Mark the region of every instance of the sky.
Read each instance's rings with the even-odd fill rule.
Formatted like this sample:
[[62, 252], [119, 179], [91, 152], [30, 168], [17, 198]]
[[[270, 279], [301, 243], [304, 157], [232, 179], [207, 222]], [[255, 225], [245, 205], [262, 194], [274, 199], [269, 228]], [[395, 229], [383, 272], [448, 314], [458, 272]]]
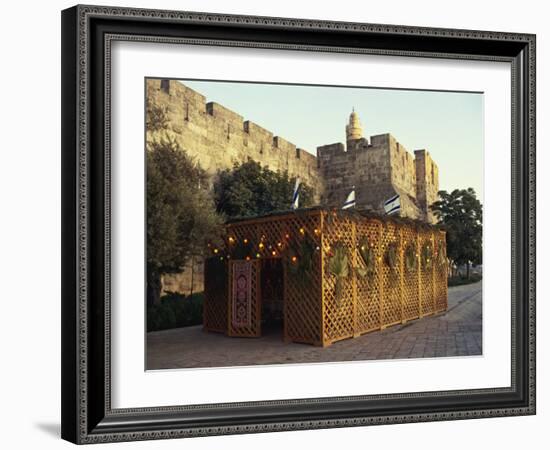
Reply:
[[205, 96], [207, 100], [217, 102], [243, 116], [245, 120], [250, 120], [315, 155], [317, 146], [339, 142], [346, 143], [345, 128], [353, 107], [358, 114], [363, 127], [363, 135], [368, 138], [373, 135], [391, 133], [411, 154], [417, 149], [426, 149], [439, 167], [440, 190], [474, 188], [479, 199], [483, 199], [483, 93], [424, 91], [359, 87], [337, 87], [206, 81], [180, 80], [186, 85]]

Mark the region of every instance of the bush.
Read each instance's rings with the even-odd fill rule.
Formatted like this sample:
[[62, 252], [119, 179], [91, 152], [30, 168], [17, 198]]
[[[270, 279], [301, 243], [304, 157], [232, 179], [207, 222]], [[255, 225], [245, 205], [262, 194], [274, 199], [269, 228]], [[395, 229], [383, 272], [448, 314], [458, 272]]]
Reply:
[[181, 294], [173, 293], [161, 297], [161, 303], [148, 308], [147, 315], [147, 331], [155, 331], [197, 325], [202, 324], [203, 316], [204, 293], [200, 292], [189, 296], [185, 296]]
[[460, 275], [455, 277], [448, 278], [448, 287], [464, 285], [475, 283], [481, 281], [482, 277], [480, 274], [471, 274], [469, 279]]

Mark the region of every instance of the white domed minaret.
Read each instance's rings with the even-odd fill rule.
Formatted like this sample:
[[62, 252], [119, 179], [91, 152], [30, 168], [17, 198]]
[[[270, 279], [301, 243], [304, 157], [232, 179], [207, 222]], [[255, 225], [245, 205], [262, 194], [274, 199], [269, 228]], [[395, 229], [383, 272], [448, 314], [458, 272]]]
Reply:
[[346, 126], [346, 133], [347, 147], [350, 148], [350, 141], [354, 141], [363, 138], [363, 132], [361, 124], [358, 115], [353, 108], [349, 118], [349, 122]]

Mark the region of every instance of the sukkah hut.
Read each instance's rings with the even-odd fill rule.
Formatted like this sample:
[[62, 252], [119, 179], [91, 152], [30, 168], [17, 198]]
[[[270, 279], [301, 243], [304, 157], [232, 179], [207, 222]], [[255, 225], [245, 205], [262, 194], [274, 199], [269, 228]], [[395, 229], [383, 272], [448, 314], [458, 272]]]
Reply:
[[445, 232], [438, 227], [389, 216], [378, 216], [357, 211], [314, 208], [232, 221], [226, 224], [224, 245], [210, 245], [211, 256], [205, 262], [205, 298], [203, 320], [204, 329], [236, 337], [257, 337], [262, 335], [262, 330], [279, 323], [284, 341], [306, 343], [321, 346], [447, 310], [447, 281]]

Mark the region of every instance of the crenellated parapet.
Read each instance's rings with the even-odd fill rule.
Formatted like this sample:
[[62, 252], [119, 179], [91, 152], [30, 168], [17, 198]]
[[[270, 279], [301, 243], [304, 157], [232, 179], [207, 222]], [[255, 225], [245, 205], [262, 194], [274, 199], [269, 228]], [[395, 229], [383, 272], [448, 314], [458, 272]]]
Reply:
[[244, 120], [243, 116], [216, 102], [207, 102], [207, 98], [180, 82], [173, 80], [147, 79], [147, 99], [152, 104], [165, 108], [168, 121], [168, 133], [213, 177], [219, 171], [247, 161], [251, 159], [275, 171], [286, 172], [292, 177], [298, 176], [313, 189], [318, 200], [324, 191], [323, 179], [319, 175], [316, 157], [285, 139], [249, 120]]

